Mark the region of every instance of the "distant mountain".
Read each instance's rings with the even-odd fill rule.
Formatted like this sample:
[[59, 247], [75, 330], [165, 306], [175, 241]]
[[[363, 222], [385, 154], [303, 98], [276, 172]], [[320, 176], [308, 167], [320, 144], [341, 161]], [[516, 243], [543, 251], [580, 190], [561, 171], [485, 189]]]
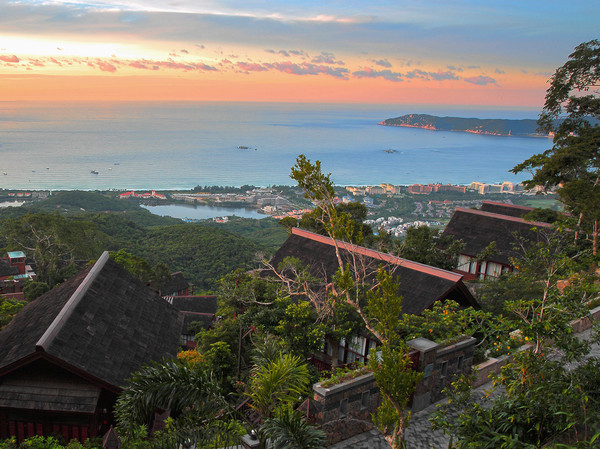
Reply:
[[399, 117], [387, 119], [379, 123], [380, 125], [391, 126], [411, 127], [435, 130], [450, 131], [457, 131], [502, 136], [507, 136], [548, 137], [537, 132], [537, 121], [530, 119], [513, 120], [503, 119], [484, 119], [452, 117], [442, 117], [423, 114], [410, 114]]

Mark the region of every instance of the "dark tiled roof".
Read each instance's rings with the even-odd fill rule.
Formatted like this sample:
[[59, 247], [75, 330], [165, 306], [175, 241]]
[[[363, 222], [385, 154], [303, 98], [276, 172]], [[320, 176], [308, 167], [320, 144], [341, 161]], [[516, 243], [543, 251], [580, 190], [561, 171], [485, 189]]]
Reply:
[[160, 286], [160, 290], [163, 295], [170, 295], [176, 292], [180, 292], [185, 290], [185, 289], [189, 288], [189, 284], [186, 280], [181, 272], [177, 272], [172, 274], [169, 280], [165, 282]]
[[212, 314], [216, 314], [217, 308], [217, 295], [201, 295], [195, 296], [191, 295], [189, 296], [175, 296], [170, 298], [169, 301], [175, 308], [183, 312], [190, 312]]
[[11, 276], [18, 275], [19, 273], [18, 267], [14, 266], [11, 265], [9, 259], [5, 258], [1, 258], [0, 261], [0, 277]]
[[481, 208], [482, 211], [487, 212], [510, 216], [523, 218], [527, 214], [535, 209], [531, 207], [515, 205], [511, 204], [489, 201], [483, 201]]
[[547, 223], [527, 221], [521, 218], [470, 209], [457, 208], [444, 231], [444, 235], [451, 235], [463, 241], [465, 245], [461, 252], [467, 255], [475, 257], [479, 254], [492, 242], [496, 242], [496, 254], [491, 255], [488, 260], [510, 265], [510, 258], [520, 255], [514, 248], [517, 242], [515, 234], [529, 241], [537, 241], [539, 235], [537, 231], [532, 230], [533, 227], [550, 229], [551, 225]]
[[175, 356], [178, 346], [183, 319], [179, 312], [149, 288], [133, 277], [104, 253], [93, 267], [88, 268], [26, 306], [17, 315], [0, 333], [0, 371], [26, 357], [41, 353], [87, 373], [113, 386], [121, 386], [131, 373], [150, 361]]
[[215, 315], [217, 311], [217, 295], [203, 295], [195, 296], [191, 295], [189, 296], [180, 296], [168, 297], [167, 301], [184, 314], [184, 333], [188, 331], [189, 325], [194, 322], [201, 322], [204, 327], [208, 328], [212, 326]]
[[212, 327], [215, 316], [214, 314], [200, 313], [183, 312], [184, 316], [184, 323], [183, 330], [184, 328], [183, 334], [188, 334], [190, 331], [190, 325], [195, 322], [199, 322], [202, 323], [202, 326], [207, 329]]
[[[437, 300], [452, 299], [464, 306], [476, 305], [475, 301], [462, 282], [462, 275], [411, 261], [365, 248], [359, 246], [337, 241], [341, 256], [344, 261], [357, 260], [359, 265], [370, 271], [382, 266], [392, 269], [400, 283], [398, 292], [403, 298], [403, 312], [411, 314], [420, 314]], [[292, 233], [272, 258], [271, 263], [276, 267], [282, 262], [285, 257], [294, 257], [300, 259], [302, 263], [309, 266], [313, 276], [324, 278], [329, 282], [338, 268], [338, 262], [335, 250], [334, 241], [330, 238], [293, 227]]]

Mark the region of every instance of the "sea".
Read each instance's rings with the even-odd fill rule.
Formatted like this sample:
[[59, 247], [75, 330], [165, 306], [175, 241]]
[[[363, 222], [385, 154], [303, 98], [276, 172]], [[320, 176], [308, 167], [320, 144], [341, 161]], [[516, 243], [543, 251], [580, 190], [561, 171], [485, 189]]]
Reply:
[[491, 183], [506, 181], [518, 182], [527, 178], [528, 174], [514, 175], [508, 170], [524, 160], [551, 147], [551, 141], [546, 138], [503, 137], [377, 125], [382, 120], [411, 113], [425, 113], [442, 116], [520, 119], [537, 117], [539, 110], [530, 109], [517, 110], [425, 105], [210, 102], [134, 102], [64, 103], [0, 102], [0, 188], [26, 190], [187, 190], [196, 186], [295, 185], [289, 175], [298, 155], [303, 153], [312, 161], [319, 160], [323, 169], [337, 185], [376, 185], [382, 183], [401, 185], [432, 182], [466, 184], [476, 181]]

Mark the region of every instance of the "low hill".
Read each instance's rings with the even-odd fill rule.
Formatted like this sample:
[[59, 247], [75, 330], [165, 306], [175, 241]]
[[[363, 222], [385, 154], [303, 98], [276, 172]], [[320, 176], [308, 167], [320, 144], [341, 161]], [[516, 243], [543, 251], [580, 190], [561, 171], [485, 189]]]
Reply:
[[394, 118], [386, 119], [378, 124], [388, 126], [411, 127], [434, 130], [449, 131], [459, 131], [480, 134], [503, 136], [538, 137], [548, 137], [537, 132], [537, 121], [530, 119], [511, 120], [507, 119], [484, 119], [452, 117], [442, 117], [424, 114], [410, 114]]

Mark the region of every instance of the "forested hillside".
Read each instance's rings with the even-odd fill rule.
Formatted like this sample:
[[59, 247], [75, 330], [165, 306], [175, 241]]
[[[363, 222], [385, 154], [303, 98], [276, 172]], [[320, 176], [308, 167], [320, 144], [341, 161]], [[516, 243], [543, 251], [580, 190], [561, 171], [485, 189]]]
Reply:
[[[95, 235], [82, 243], [81, 239], [68, 242], [69, 245], [86, 246], [90, 248], [76, 248], [77, 258], [85, 257], [94, 258], [103, 250], [116, 251], [123, 249], [129, 253], [147, 260], [153, 267], [161, 263], [166, 264], [172, 272], [181, 271], [189, 282], [196, 286], [196, 293], [214, 290], [219, 279], [226, 274], [238, 268], [249, 269], [256, 267], [256, 253], [271, 254], [286, 239], [286, 233], [274, 220], [232, 219], [229, 223], [219, 224], [209, 221], [197, 223], [184, 223], [179, 219], [157, 216], [142, 208], [136, 202], [114, 199], [111, 195], [97, 192], [61, 192], [45, 200], [34, 202], [18, 208], [8, 208], [0, 211], [0, 226], [10, 226], [15, 231], [12, 235], [16, 236], [20, 232], [27, 232], [27, 226], [19, 226], [26, 221], [42, 229], [42, 234], [64, 239], [66, 235], [57, 229], [57, 221], [50, 218], [57, 213], [62, 217], [60, 227], [86, 228]], [[5, 250], [22, 249], [31, 257], [31, 251], [18, 247], [18, 238], [7, 240], [5, 231], [0, 238], [0, 247]]]
[[461, 131], [482, 134], [487, 134], [507, 136], [533, 136], [537, 135], [537, 124], [536, 120], [526, 119], [519, 120], [497, 119], [485, 119], [453, 117], [442, 117], [423, 114], [411, 114], [384, 120], [379, 125], [392, 126], [414, 127], [434, 130], [451, 131]]

